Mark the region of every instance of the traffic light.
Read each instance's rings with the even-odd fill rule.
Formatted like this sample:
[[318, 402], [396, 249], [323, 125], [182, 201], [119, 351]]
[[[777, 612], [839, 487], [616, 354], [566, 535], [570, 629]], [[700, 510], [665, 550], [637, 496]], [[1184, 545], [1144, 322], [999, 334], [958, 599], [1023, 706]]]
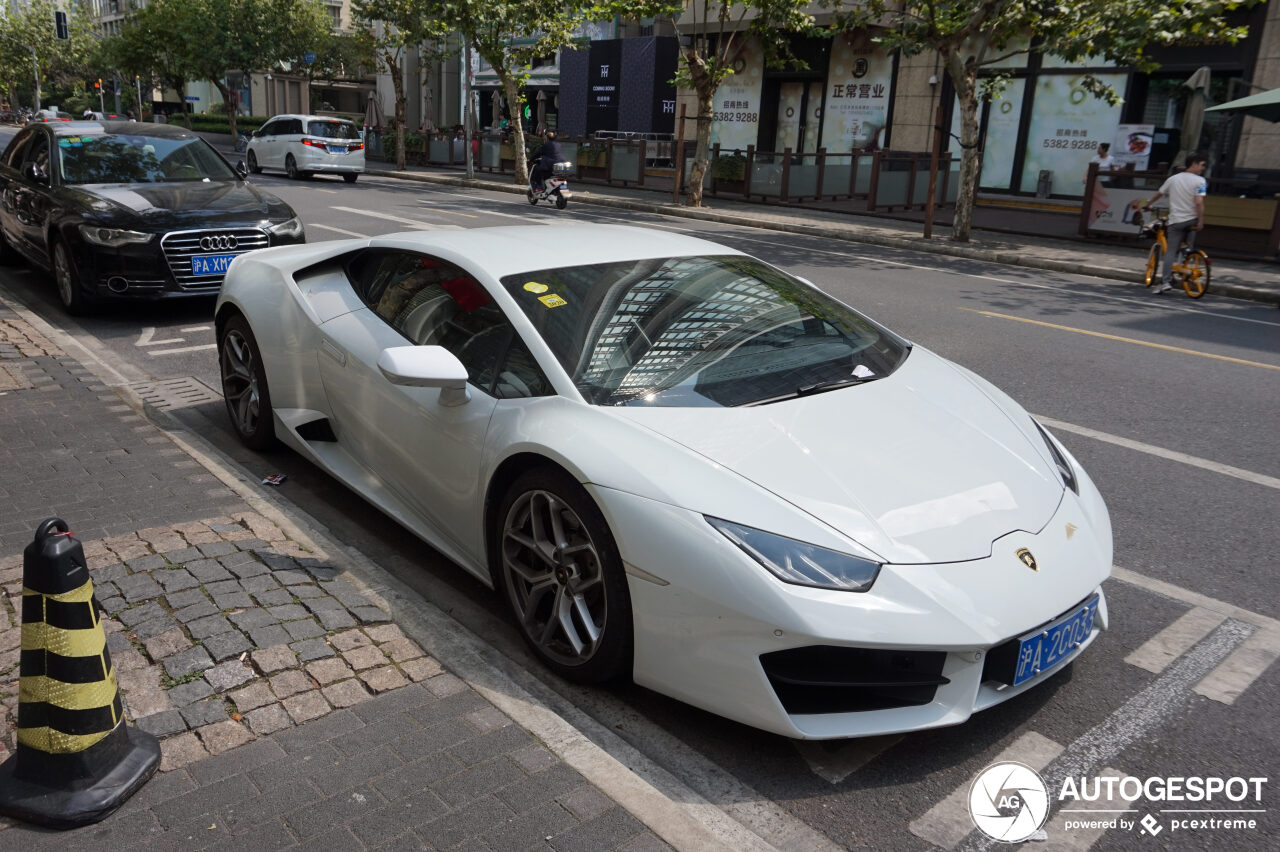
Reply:
[[62, 40], [69, 40], [69, 29], [67, 13], [64, 11], [55, 11], [55, 34], [57, 39]]
[[102, 87], [102, 81], [100, 77], [94, 84], [95, 90], [101, 91]]

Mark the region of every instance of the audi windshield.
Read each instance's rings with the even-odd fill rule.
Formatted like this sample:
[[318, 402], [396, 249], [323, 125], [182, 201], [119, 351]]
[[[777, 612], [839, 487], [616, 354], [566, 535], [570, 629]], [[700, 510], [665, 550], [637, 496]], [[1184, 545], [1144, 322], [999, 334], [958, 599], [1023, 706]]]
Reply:
[[222, 157], [201, 138], [176, 138], [144, 135], [90, 133], [81, 135], [59, 135], [56, 140], [60, 173], [65, 184], [200, 182], [238, 180], [237, 175]]
[[739, 255], [650, 259], [540, 270], [501, 279], [587, 401], [599, 405], [691, 407], [726, 407], [763, 404], [856, 385], [889, 375], [904, 361], [910, 346], [895, 335], [811, 286], [757, 260]]

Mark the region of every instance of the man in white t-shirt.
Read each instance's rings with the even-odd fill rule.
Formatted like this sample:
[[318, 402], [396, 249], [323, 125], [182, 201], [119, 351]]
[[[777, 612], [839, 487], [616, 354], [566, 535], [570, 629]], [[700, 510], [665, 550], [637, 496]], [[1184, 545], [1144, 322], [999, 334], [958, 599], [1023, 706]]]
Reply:
[[1207, 193], [1207, 181], [1203, 176], [1208, 160], [1203, 154], [1194, 153], [1187, 157], [1185, 170], [1168, 178], [1158, 191], [1141, 206], [1147, 210], [1162, 196], [1169, 196], [1169, 212], [1166, 236], [1168, 250], [1164, 259], [1161, 283], [1153, 290], [1157, 294], [1171, 290], [1172, 267], [1180, 244], [1185, 240], [1188, 251], [1194, 247], [1195, 235], [1203, 226], [1204, 199]]
[[1096, 153], [1088, 162], [1098, 164], [1098, 169], [1099, 177], [1104, 186], [1110, 185], [1110, 174], [1105, 174], [1113, 171], [1116, 167], [1115, 159], [1109, 154], [1110, 144], [1104, 142], [1098, 144]]

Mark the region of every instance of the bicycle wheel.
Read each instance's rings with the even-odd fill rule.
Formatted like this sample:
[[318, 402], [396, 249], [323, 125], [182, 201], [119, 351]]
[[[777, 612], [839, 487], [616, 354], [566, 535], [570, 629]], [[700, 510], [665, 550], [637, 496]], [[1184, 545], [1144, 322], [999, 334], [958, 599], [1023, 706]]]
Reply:
[[1184, 290], [1190, 298], [1197, 299], [1203, 296], [1207, 292], [1211, 279], [1210, 261], [1206, 253], [1198, 249], [1192, 249], [1187, 255], [1184, 265], [1186, 270], [1182, 276], [1182, 282]]
[[1160, 280], [1160, 270], [1163, 252], [1159, 242], [1152, 244], [1150, 249], [1145, 270], [1145, 284], [1148, 288]]

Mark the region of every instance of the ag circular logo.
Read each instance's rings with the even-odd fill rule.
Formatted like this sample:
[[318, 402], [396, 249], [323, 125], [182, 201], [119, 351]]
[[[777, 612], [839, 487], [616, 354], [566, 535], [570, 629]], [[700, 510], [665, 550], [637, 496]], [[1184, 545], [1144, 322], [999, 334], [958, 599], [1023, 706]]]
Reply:
[[1013, 843], [1025, 841], [1042, 828], [1047, 819], [1049, 811], [1049, 798], [1046, 785], [1038, 773], [1026, 765], [1015, 762], [1001, 762], [984, 769], [976, 778], [971, 788], [968, 801], [970, 814], [977, 828], [994, 840]]

